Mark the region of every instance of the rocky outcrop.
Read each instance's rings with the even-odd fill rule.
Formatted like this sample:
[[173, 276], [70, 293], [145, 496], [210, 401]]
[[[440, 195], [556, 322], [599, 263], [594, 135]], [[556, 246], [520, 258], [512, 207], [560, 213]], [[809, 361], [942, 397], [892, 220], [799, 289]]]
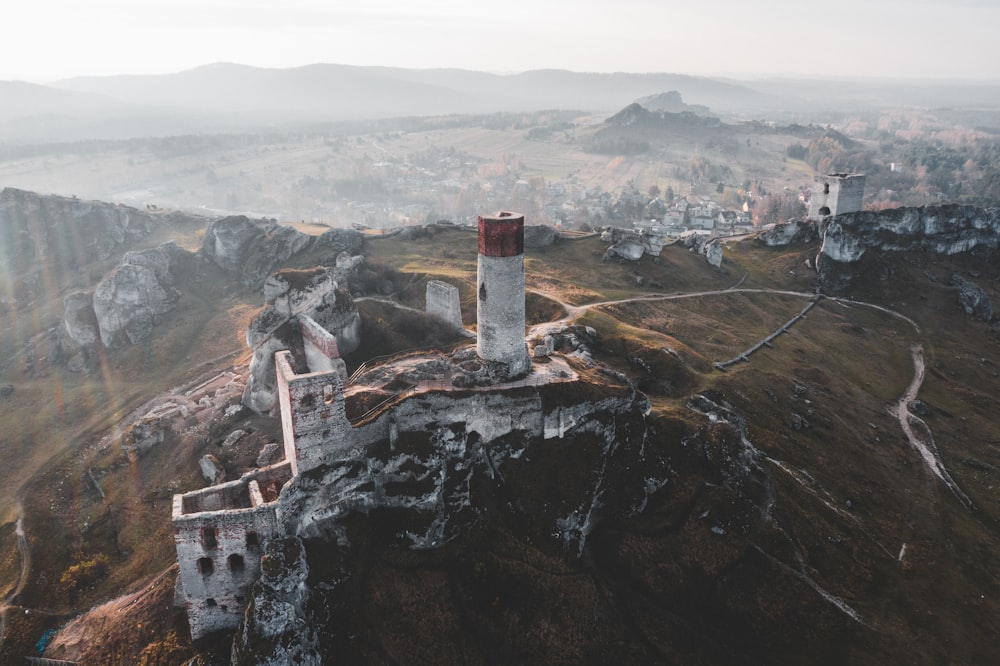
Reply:
[[713, 238], [707, 235], [688, 232], [681, 236], [679, 240], [680, 244], [686, 247], [691, 251], [705, 256], [707, 262], [717, 269], [721, 268], [724, 247], [721, 239]]
[[[643, 501], [644, 483], [623, 483], [619, 476], [643, 468], [631, 458], [640, 455], [649, 403], [645, 396], [625, 388], [572, 383], [500, 392], [458, 392], [425, 394], [406, 400], [365, 428], [353, 430], [353, 447], [329, 458], [321, 467], [295, 478], [282, 494], [282, 519], [301, 537], [325, 537], [336, 532], [340, 521], [350, 513], [389, 509], [408, 515], [409, 530], [399, 533], [400, 544], [416, 549], [438, 548], [466, 529], [493, 500], [501, 501], [500, 486], [531, 504], [531, 494], [522, 495], [516, 488], [546, 487], [537, 505], [522, 507], [542, 539], [555, 537], [571, 553], [579, 553], [591, 528], [602, 517]], [[528, 460], [563, 459], [572, 471], [572, 482], [556, 483], [551, 467], [546, 473]], [[613, 507], [600, 501], [606, 490], [614, 486], [621, 495]], [[645, 468], [645, 474], [654, 475], [652, 468]]]
[[[213, 222], [205, 232], [200, 253], [228, 272], [237, 274], [239, 282], [246, 288], [258, 288], [275, 269], [294, 255], [310, 246], [315, 239], [290, 227], [264, 220], [252, 220], [244, 216], [231, 216]], [[331, 237], [331, 245], [337, 242]]]
[[758, 242], [769, 247], [784, 246], [794, 243], [809, 243], [816, 242], [820, 237], [820, 231], [817, 223], [806, 220], [792, 220], [786, 223], [777, 224], [770, 228], [762, 231], [756, 236]]
[[720, 268], [723, 260], [723, 245], [722, 241], [717, 239], [705, 244], [703, 249], [707, 262], [715, 268]]
[[558, 232], [552, 227], [547, 225], [525, 225], [524, 230], [524, 247], [534, 249], [550, 246], [558, 240], [559, 236]]
[[108, 259], [119, 249], [128, 243], [146, 236], [157, 218], [152, 214], [125, 206], [36, 193], [6, 187], [0, 194], [0, 265], [22, 270], [30, 263], [52, 261], [67, 266], [81, 266], [91, 261]]
[[275, 409], [277, 404], [277, 382], [274, 364], [274, 353], [287, 348], [308, 368], [306, 351], [298, 321], [299, 316], [307, 316], [336, 339], [337, 356], [355, 351], [360, 343], [361, 320], [359, 312], [349, 292], [338, 287], [337, 269], [317, 267], [312, 269], [279, 271], [266, 280], [263, 287], [266, 306], [251, 323], [246, 334], [247, 345], [253, 350], [249, 378], [243, 400], [244, 405], [258, 413], [265, 414]]
[[148, 338], [160, 316], [173, 309], [180, 295], [174, 287], [173, 265], [188, 253], [171, 242], [163, 246], [139, 252], [131, 252], [126, 254], [122, 265], [103, 278], [98, 284], [93, 294], [93, 307], [100, 333], [101, 342], [107, 348], [115, 348], [126, 343], [135, 344]]
[[231, 665], [236, 666], [282, 666], [289, 664], [309, 666], [323, 663], [318, 650], [317, 634], [309, 625], [306, 608], [310, 595], [307, 580], [309, 569], [304, 545], [298, 538], [290, 537], [268, 543], [261, 564], [261, 577], [254, 586], [246, 616], [247, 620], [234, 638]]
[[363, 236], [359, 231], [352, 229], [329, 229], [314, 240], [314, 248], [326, 252], [326, 258], [323, 263], [335, 263], [330, 259], [334, 259], [346, 251], [349, 255], [356, 255], [361, 251], [363, 244]]
[[174, 308], [181, 294], [175, 287], [178, 274], [186, 271], [195, 256], [170, 241], [158, 247], [126, 253], [121, 265], [105, 276], [93, 291], [80, 291], [71, 293], [65, 297], [63, 323], [60, 345], [71, 369], [80, 370], [85, 365], [87, 357], [99, 346], [111, 349], [128, 344], [136, 344], [149, 338], [159, 318]]
[[1000, 245], [1000, 208], [983, 209], [970, 206], [946, 205], [936, 207], [902, 208], [884, 211], [866, 211], [836, 216], [830, 220], [823, 235], [823, 241], [818, 260], [820, 286], [835, 291], [848, 287], [857, 276], [857, 265], [869, 251], [884, 253], [920, 251], [943, 255], [953, 255], [967, 252], [982, 256], [993, 256]]
[[71, 341], [80, 347], [87, 348], [94, 347], [100, 340], [100, 334], [99, 327], [93, 304], [93, 292], [87, 291], [69, 293], [64, 299], [64, 311], [63, 324], [66, 334]]
[[951, 279], [951, 284], [958, 289], [959, 302], [966, 314], [973, 316], [988, 323], [993, 320], [994, 312], [990, 298], [983, 288], [966, 280], [956, 273]]
[[199, 461], [199, 467], [203, 477], [209, 484], [214, 485], [224, 482], [226, 477], [224, 468], [219, 460], [212, 454], [205, 454]]

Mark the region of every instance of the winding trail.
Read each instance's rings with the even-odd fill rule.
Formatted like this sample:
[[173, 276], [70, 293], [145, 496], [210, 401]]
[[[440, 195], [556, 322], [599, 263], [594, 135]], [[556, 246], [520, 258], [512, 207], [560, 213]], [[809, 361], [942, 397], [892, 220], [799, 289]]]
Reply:
[[[925, 364], [922, 345], [917, 344], [911, 347], [911, 356], [914, 367], [914, 376], [906, 391], [896, 404], [888, 409], [897, 418], [904, 434], [909, 442], [917, 451], [931, 470], [949, 489], [966, 508], [971, 510], [973, 505], [970, 499], [961, 489], [951, 476], [940, 457], [930, 429], [925, 422], [910, 411], [910, 405], [915, 399], [921, 387], [925, 374]], [[914, 429], [915, 423], [923, 431], [919, 435]]]
[[[544, 333], [546, 328], [573, 322], [590, 309], [605, 306], [641, 302], [667, 301], [741, 293], [750, 294], [767, 294], [796, 297], [811, 301], [801, 313], [769, 336], [763, 339], [747, 351], [728, 361], [714, 364], [721, 370], [738, 360], [747, 361], [749, 354], [763, 346], [770, 346], [770, 342], [821, 300], [829, 301], [846, 308], [861, 307], [873, 309], [909, 324], [918, 335], [923, 332], [917, 322], [904, 314], [881, 305], [839, 297], [825, 296], [817, 293], [763, 288], [741, 288], [745, 275], [735, 286], [726, 289], [670, 294], [644, 294], [624, 299], [602, 301], [581, 305], [572, 305], [555, 296], [539, 290], [529, 290], [557, 303], [565, 309], [566, 314], [557, 320], [532, 327], [528, 336]], [[918, 344], [911, 347], [914, 376], [904, 395], [889, 410], [898, 420], [903, 432], [910, 444], [921, 456], [930, 469], [948, 488], [957, 499], [971, 512], [975, 506], [950, 475], [939, 454], [930, 428], [922, 419], [910, 412], [910, 404], [915, 400], [924, 379], [925, 365], [922, 345]]]
[[23, 510], [19, 509], [19, 514], [15, 526], [15, 531], [20, 562], [20, 566], [18, 578], [16, 585], [6, 596], [0, 604], [0, 643], [2, 643], [5, 631], [5, 619], [8, 609], [12, 606], [11, 602], [22, 592], [27, 582], [31, 564], [31, 553], [23, 526]]

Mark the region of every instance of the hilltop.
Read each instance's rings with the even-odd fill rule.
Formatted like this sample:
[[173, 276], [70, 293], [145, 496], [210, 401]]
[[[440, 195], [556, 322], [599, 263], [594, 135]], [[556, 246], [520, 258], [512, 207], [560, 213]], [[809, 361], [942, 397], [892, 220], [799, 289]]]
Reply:
[[[615, 418], [620, 438], [609, 448], [604, 429], [526, 446], [523, 458], [494, 462], [508, 483], [499, 487], [470, 462], [471, 514], [460, 513], [440, 548], [412, 549], [410, 536], [428, 528], [412, 510], [378, 509], [347, 515], [335, 540], [317, 533], [285, 543], [254, 603], [289, 602], [279, 595], [290, 576], [301, 575], [312, 595], [295, 609], [322, 654], [372, 661], [457, 663], [564, 659], [717, 663], [816, 660], [832, 663], [930, 663], [944, 658], [971, 664], [989, 659], [998, 609], [993, 563], [1000, 553], [993, 485], [997, 467], [998, 333], [989, 303], [998, 303], [995, 211], [944, 208], [856, 214], [832, 236], [783, 234], [727, 244], [719, 270], [678, 244], [633, 263], [602, 262], [599, 238], [561, 239], [527, 248], [528, 322], [556, 326], [551, 346], [594, 386], [580, 394], [542, 394], [543, 403], [610, 398], [633, 386], [649, 406]], [[3, 653], [19, 657], [63, 614], [115, 598], [129, 588], [143, 600], [123, 624], [104, 625], [109, 611], [81, 617], [65, 639], [55, 638], [50, 656], [74, 659], [84, 653], [105, 663], [180, 663], [196, 654], [220, 663], [231, 641], [226, 635], [191, 646], [182, 616], [156, 602], [174, 574], [155, 579], [174, 559], [169, 517], [171, 494], [204, 486], [197, 460], [210, 452], [231, 478], [256, 466], [263, 446], [280, 435], [275, 420], [236, 408], [250, 358], [242, 337], [261, 302], [259, 278], [221, 267], [201, 249], [225, 227], [248, 234], [247, 223], [204, 218], [110, 250], [107, 257], [79, 255], [76, 274], [93, 287], [131, 251], [155, 246], [172, 234], [212, 272], [210, 281], [173, 283], [180, 297], [145, 341], [102, 352], [90, 376], [49, 362], [24, 366], [25, 335], [60, 325], [62, 291], [37, 284], [32, 300], [6, 304], [8, 316], [26, 324], [32, 311], [45, 315], [28, 330], [7, 329], [1, 382], [14, 390], [0, 400], [0, 418], [9, 432], [37, 395], [66, 395], [60, 411], [45, 408], [8, 456], [32, 452], [36, 472], [19, 494], [32, 562], [25, 586], [10, 602], [56, 615], [8, 613]], [[476, 235], [454, 225], [430, 225], [390, 235], [358, 235], [368, 269], [351, 287], [361, 319], [361, 347], [346, 359], [351, 372], [371, 358], [429, 344], [453, 345], [398, 305], [421, 309], [426, 281], [442, 279], [458, 286], [466, 326], [474, 323]], [[344, 266], [327, 246], [279, 232], [290, 252], [278, 267]], [[910, 245], [886, 234], [894, 228], [924, 240], [964, 215], [978, 231], [950, 237], [936, 254], [930, 241]], [[190, 410], [181, 430], [165, 430], [158, 442], [144, 415], [161, 413], [169, 400]], [[0, 532], [7, 557], [0, 572], [12, 588], [18, 576], [13, 501], [10, 521]], [[586, 529], [554, 534], [554, 519], [590, 510]], [[416, 439], [399, 442], [424, 463], [437, 444]], [[839, 262], [829, 274], [812, 268], [823, 253]], [[240, 645], [264, 646], [248, 625]], [[38, 257], [38, 275], [54, 274], [48, 257]], [[426, 480], [397, 490], [421, 493]], [[69, 198], [44, 205], [78, 206]], [[914, 441], [937, 453], [928, 459]]]

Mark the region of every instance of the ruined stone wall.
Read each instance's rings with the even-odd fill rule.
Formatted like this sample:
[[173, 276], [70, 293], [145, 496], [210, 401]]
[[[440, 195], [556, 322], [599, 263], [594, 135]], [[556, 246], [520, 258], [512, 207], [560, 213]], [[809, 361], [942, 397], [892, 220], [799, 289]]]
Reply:
[[292, 477], [287, 462], [243, 476], [240, 480], [173, 497], [173, 531], [179, 569], [180, 586], [193, 638], [198, 638], [214, 631], [238, 627], [249, 588], [260, 574], [260, 562], [264, 544], [284, 532], [277, 516], [278, 490]]
[[511, 377], [522, 374], [530, 370], [530, 360], [525, 342], [525, 284], [523, 248], [523, 216], [506, 216], [502, 214], [497, 217], [479, 217], [478, 294], [477, 316], [478, 354], [482, 359], [508, 364]]
[[429, 314], [437, 317], [456, 329], [463, 329], [461, 313], [459, 289], [455, 286], [439, 280], [432, 280], [427, 283], [426, 292], [425, 311]]
[[858, 174], [830, 174], [819, 180], [817, 191], [813, 192], [810, 200], [809, 219], [818, 220], [824, 217], [856, 212], [862, 210], [865, 181], [864, 175]]
[[278, 393], [282, 424], [285, 454], [292, 467], [293, 476], [322, 464], [325, 450], [338, 450], [350, 440], [349, 434], [351, 426], [346, 416], [341, 378], [337, 372], [296, 374], [290, 354], [286, 351], [275, 353], [275, 361], [278, 379]]
[[297, 318], [300, 332], [302, 336], [304, 352], [310, 372], [337, 372], [343, 381], [347, 380], [346, 363], [341, 359], [336, 337], [305, 314], [300, 314]]

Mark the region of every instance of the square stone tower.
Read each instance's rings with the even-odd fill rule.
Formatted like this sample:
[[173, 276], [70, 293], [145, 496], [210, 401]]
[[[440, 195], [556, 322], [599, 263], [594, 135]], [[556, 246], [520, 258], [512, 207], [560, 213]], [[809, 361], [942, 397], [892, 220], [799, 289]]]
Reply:
[[514, 377], [526, 374], [531, 368], [525, 337], [524, 216], [500, 211], [494, 216], [478, 217], [479, 249], [478, 255], [477, 348], [478, 355], [485, 360], [505, 363], [508, 367], [508, 376]]
[[817, 187], [811, 195], [808, 219], [813, 220], [819, 220], [825, 217], [858, 211], [862, 210], [865, 179], [864, 174], [834, 173], [817, 179]]

